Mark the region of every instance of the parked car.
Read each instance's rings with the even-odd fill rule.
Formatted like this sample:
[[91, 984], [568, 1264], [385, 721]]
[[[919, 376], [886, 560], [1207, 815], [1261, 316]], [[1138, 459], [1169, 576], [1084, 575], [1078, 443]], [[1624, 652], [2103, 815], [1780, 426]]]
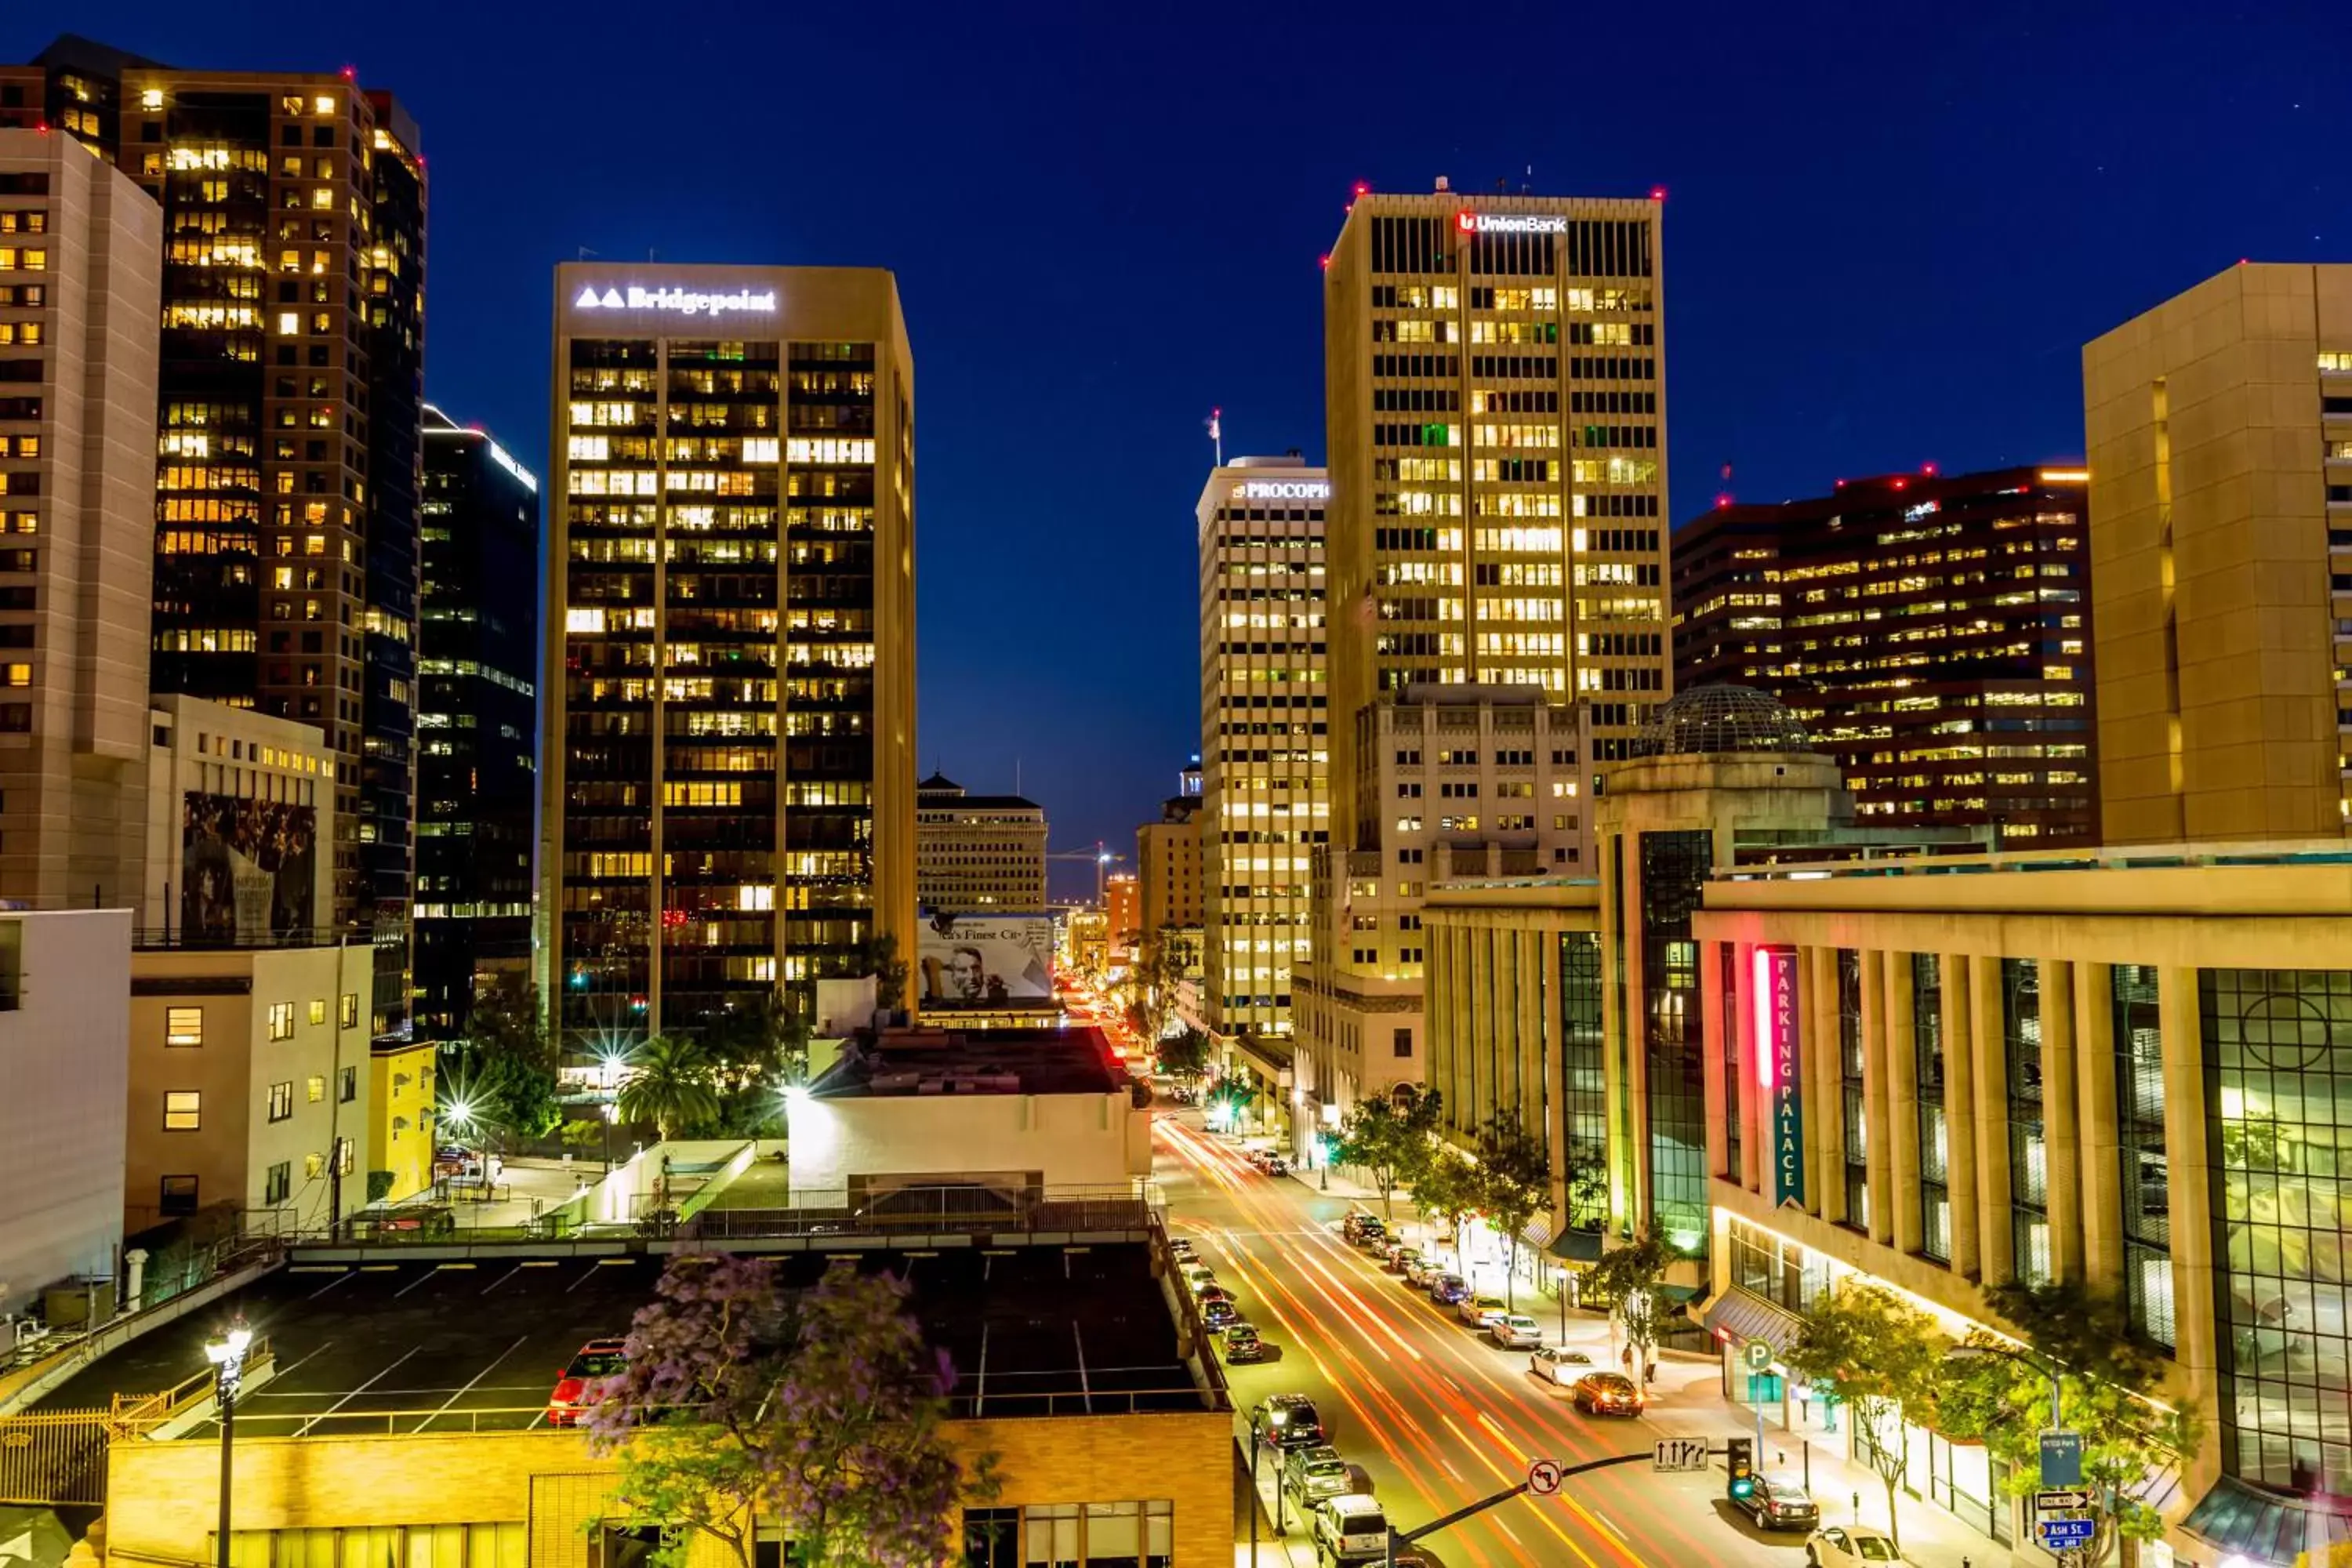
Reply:
[[1429, 1285], [1442, 1271], [1436, 1260], [1423, 1254], [1416, 1252], [1409, 1255], [1402, 1267], [1403, 1281], [1410, 1286], [1426, 1289]]
[[1456, 1314], [1461, 1321], [1482, 1330], [1490, 1319], [1505, 1315], [1508, 1310], [1501, 1298], [1484, 1294], [1466, 1294], [1456, 1302]]
[[1200, 1310], [1203, 1322], [1212, 1332], [1220, 1332], [1242, 1321], [1242, 1315], [1237, 1306], [1229, 1299], [1222, 1299], [1204, 1302]]
[[1328, 1444], [1318, 1444], [1291, 1450], [1283, 1461], [1282, 1486], [1302, 1512], [1325, 1499], [1354, 1490], [1352, 1468]]
[[1461, 1302], [1468, 1293], [1468, 1284], [1458, 1274], [1440, 1273], [1430, 1282], [1429, 1290], [1432, 1300], [1441, 1305], [1453, 1305]]
[[1587, 1352], [1563, 1346], [1538, 1349], [1529, 1358], [1529, 1370], [1533, 1375], [1560, 1387], [1571, 1387], [1580, 1378], [1595, 1369], [1592, 1358]]
[[1378, 1226], [1381, 1224], [1376, 1217], [1364, 1211], [1352, 1211], [1341, 1221], [1340, 1233], [1344, 1240], [1352, 1245], [1361, 1241], [1364, 1227], [1368, 1225]]
[[1182, 1277], [1189, 1290], [1196, 1296], [1207, 1288], [1217, 1283], [1216, 1277], [1212, 1269], [1203, 1265], [1196, 1264], [1183, 1268]]
[[1639, 1415], [1644, 1404], [1642, 1393], [1631, 1379], [1616, 1373], [1597, 1372], [1587, 1373], [1577, 1379], [1573, 1386], [1574, 1404], [1579, 1410], [1589, 1415]]
[[1736, 1505], [1745, 1510], [1759, 1527], [1768, 1530], [1814, 1530], [1820, 1523], [1819, 1510], [1803, 1488], [1772, 1479], [1759, 1478], [1748, 1497], [1733, 1499]]
[[1542, 1330], [1532, 1317], [1522, 1313], [1507, 1312], [1486, 1321], [1487, 1335], [1497, 1347], [1507, 1349], [1530, 1349], [1542, 1344]]
[[1398, 1267], [1398, 1259], [1406, 1253], [1412, 1250], [1400, 1238], [1389, 1237], [1372, 1250], [1384, 1269], [1395, 1270]]
[[1284, 1452], [1326, 1443], [1328, 1437], [1313, 1401], [1301, 1394], [1281, 1394], [1267, 1397], [1253, 1412], [1260, 1440]]
[[1171, 1256], [1179, 1264], [1194, 1264], [1197, 1260], [1197, 1251], [1195, 1244], [1188, 1237], [1179, 1237], [1171, 1239], [1169, 1246]]
[[1322, 1500], [1313, 1515], [1313, 1537], [1320, 1563], [1370, 1562], [1383, 1559], [1387, 1549], [1388, 1527], [1381, 1504], [1368, 1493], [1346, 1493]]
[[1278, 1154], [1273, 1154], [1266, 1159], [1262, 1168], [1269, 1177], [1282, 1177], [1287, 1175], [1290, 1168], [1286, 1159]]
[[592, 1407], [602, 1400], [626, 1368], [625, 1342], [618, 1337], [588, 1341], [565, 1368], [551, 1393], [547, 1415], [550, 1426], [575, 1426]]
[[1219, 1284], [1212, 1282], [1197, 1292], [1197, 1300], [1204, 1306], [1214, 1300], [1238, 1304], [1238, 1298], [1234, 1292]]
[[1386, 1266], [1391, 1271], [1408, 1276], [1412, 1265], [1422, 1260], [1422, 1255], [1418, 1248], [1402, 1246], [1391, 1251], [1386, 1259]]
[[1223, 1336], [1224, 1358], [1228, 1364], [1255, 1363], [1267, 1360], [1271, 1352], [1255, 1327], [1245, 1321], [1237, 1321], [1227, 1327]]
[[1874, 1527], [1855, 1525], [1828, 1527], [1816, 1531], [1806, 1542], [1807, 1562], [1813, 1568], [1861, 1568], [1873, 1564], [1899, 1564], [1905, 1562], [1894, 1539]]
[[1365, 1222], [1359, 1229], [1355, 1243], [1360, 1249], [1376, 1252], [1386, 1244], [1389, 1238], [1385, 1224], [1381, 1220], [1368, 1216]]

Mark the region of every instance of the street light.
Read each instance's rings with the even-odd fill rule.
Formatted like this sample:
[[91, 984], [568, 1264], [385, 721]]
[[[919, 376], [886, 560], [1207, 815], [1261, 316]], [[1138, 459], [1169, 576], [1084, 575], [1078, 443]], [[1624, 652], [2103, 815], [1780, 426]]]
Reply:
[[607, 1054], [600, 1058], [600, 1082], [604, 1091], [605, 1102], [603, 1108], [604, 1133], [604, 1158], [605, 1175], [610, 1176], [612, 1166], [611, 1134], [613, 1126], [617, 1119], [617, 1079], [625, 1059], [618, 1055]]
[[221, 1453], [216, 1552], [218, 1568], [231, 1568], [231, 1508], [235, 1400], [238, 1389], [244, 1360], [253, 1337], [241, 1315], [231, 1322], [225, 1332], [206, 1340], [204, 1352], [215, 1369], [216, 1405], [221, 1432]]
[[[1253, 1410], [1250, 1418], [1250, 1477], [1251, 1497], [1250, 1518], [1250, 1561], [1254, 1568], [1257, 1563], [1257, 1524], [1259, 1509], [1258, 1484], [1258, 1459], [1265, 1446], [1261, 1439], [1261, 1428], [1264, 1417], [1260, 1410]], [[1283, 1509], [1282, 1477], [1277, 1470], [1275, 1526], [1278, 1538], [1286, 1533]]]

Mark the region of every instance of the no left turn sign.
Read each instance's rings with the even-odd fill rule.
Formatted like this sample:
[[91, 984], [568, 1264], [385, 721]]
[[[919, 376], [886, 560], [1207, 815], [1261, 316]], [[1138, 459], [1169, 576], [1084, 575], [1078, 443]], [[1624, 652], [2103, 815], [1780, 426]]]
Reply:
[[1538, 1459], [1530, 1463], [1528, 1473], [1528, 1486], [1530, 1492], [1539, 1496], [1549, 1496], [1557, 1493], [1562, 1482], [1562, 1469], [1557, 1462], [1544, 1459]]

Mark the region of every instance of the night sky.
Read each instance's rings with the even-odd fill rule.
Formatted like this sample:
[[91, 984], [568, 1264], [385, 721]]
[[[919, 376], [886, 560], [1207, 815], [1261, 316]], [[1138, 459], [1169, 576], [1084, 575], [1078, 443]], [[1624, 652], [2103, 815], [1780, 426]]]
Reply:
[[[1318, 257], [1334, 240], [1352, 182], [1419, 192], [1443, 173], [1457, 189], [1620, 196], [1668, 189], [1664, 259], [1673, 516], [1686, 520], [1727, 489], [1749, 500], [1815, 493], [1840, 476], [2080, 457], [2082, 342], [2238, 259], [2352, 259], [2352, 160], [2343, 119], [2352, 76], [2352, 5], [2337, 0], [2224, 8], [2187, 3], [1594, 6], [1398, 5], [1005, 7], [936, 4], [192, 5], [15, 0], [0, 49], [24, 59], [68, 27], [171, 64], [336, 70], [398, 94], [420, 124], [430, 178], [427, 395], [545, 469], [551, 266], [576, 258], [887, 266], [898, 274], [917, 364], [921, 760], [982, 791], [1022, 787], [1048, 808], [1056, 847], [1106, 838], [1126, 852], [1199, 741], [1194, 507], [1211, 456], [1202, 420], [1223, 405], [1227, 452], [1323, 451]], [[1091, 879], [1062, 866], [1058, 891]]]

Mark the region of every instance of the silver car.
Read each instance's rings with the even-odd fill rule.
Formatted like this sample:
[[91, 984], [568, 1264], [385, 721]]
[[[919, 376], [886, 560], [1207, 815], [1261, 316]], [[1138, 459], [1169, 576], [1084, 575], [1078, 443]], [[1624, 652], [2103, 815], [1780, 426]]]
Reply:
[[1529, 1370], [1533, 1375], [1561, 1387], [1572, 1387], [1580, 1378], [1595, 1369], [1595, 1363], [1588, 1352], [1563, 1346], [1539, 1348], [1530, 1356]]
[[1523, 1313], [1507, 1312], [1488, 1320], [1486, 1328], [1486, 1334], [1497, 1347], [1507, 1349], [1533, 1349], [1542, 1344], [1541, 1328], [1532, 1317]]
[[1311, 1510], [1313, 1505], [1327, 1498], [1341, 1495], [1353, 1489], [1352, 1469], [1334, 1447], [1325, 1443], [1292, 1451], [1284, 1461], [1282, 1481], [1285, 1489], [1302, 1510]]

